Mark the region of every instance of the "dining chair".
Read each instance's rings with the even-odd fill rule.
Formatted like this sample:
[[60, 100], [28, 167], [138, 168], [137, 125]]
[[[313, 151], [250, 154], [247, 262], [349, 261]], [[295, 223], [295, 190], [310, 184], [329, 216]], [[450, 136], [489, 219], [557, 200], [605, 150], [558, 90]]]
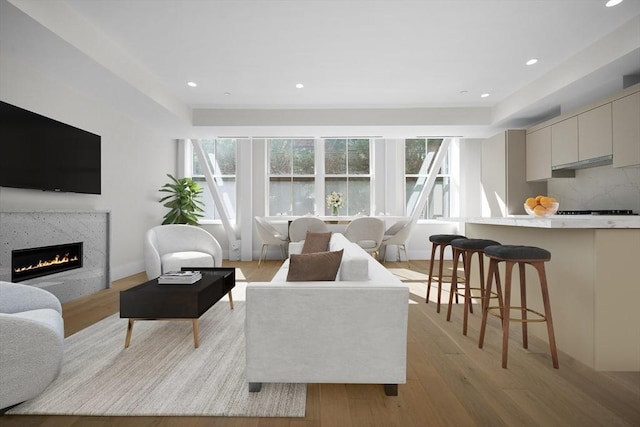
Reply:
[[344, 236], [350, 241], [357, 244], [377, 259], [380, 246], [382, 243], [384, 232], [384, 221], [376, 217], [357, 217], [348, 224], [344, 232]]
[[308, 217], [298, 217], [292, 221], [289, 227], [289, 240], [292, 242], [296, 242], [305, 240], [307, 231], [316, 232], [328, 232], [329, 230], [324, 221], [319, 218], [310, 216]]
[[396, 255], [399, 263], [401, 260], [400, 250], [404, 251], [405, 257], [409, 264], [409, 260], [408, 253], [406, 249], [406, 242], [408, 239], [414, 223], [410, 220], [400, 220], [387, 229], [384, 233], [380, 251], [382, 260], [386, 260], [386, 248], [389, 246], [396, 246]]
[[287, 236], [283, 235], [268, 222], [264, 217], [256, 216], [255, 219], [258, 233], [263, 243], [259, 260], [258, 266], [260, 266], [262, 260], [267, 258], [266, 257], [268, 246], [273, 245], [279, 246], [280, 248], [283, 260], [287, 258], [286, 252], [286, 248], [288, 244], [288, 240]]

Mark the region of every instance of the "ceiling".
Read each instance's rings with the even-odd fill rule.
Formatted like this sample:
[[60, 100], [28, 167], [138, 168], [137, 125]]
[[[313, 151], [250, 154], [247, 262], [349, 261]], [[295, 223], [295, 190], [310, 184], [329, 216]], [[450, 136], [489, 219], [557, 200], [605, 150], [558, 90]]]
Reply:
[[[483, 136], [499, 128], [526, 126], [621, 89], [623, 75], [640, 74], [640, 0], [626, 0], [618, 6], [605, 8], [605, 0], [288, 0], [55, 0], [44, 2], [29, 0], [0, 0], [0, 58], [22, 62], [61, 82], [149, 124], [189, 132], [192, 122], [210, 131], [212, 126], [233, 133], [229, 124], [264, 132], [264, 126], [303, 126], [358, 125], [375, 131], [376, 120], [386, 127], [405, 126], [418, 133], [439, 131], [471, 137]], [[533, 66], [524, 65], [530, 57], [540, 60]], [[197, 82], [197, 88], [188, 87], [187, 81]], [[272, 110], [288, 113], [277, 116]]]

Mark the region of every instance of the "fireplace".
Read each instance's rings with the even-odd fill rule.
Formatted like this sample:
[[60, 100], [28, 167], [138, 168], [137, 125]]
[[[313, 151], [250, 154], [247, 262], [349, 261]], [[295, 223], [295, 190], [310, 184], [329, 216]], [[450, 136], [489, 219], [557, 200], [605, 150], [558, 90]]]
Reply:
[[17, 282], [74, 269], [81, 268], [83, 264], [83, 242], [64, 244], [32, 248], [15, 250], [11, 250], [11, 282]]

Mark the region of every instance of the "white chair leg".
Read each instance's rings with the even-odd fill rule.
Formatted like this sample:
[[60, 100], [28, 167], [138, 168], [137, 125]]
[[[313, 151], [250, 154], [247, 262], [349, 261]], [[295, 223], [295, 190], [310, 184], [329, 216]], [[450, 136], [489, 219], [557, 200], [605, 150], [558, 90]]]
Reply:
[[258, 266], [260, 266], [261, 262], [266, 255], [267, 244], [263, 244], [261, 251], [261, 252], [259, 260]]

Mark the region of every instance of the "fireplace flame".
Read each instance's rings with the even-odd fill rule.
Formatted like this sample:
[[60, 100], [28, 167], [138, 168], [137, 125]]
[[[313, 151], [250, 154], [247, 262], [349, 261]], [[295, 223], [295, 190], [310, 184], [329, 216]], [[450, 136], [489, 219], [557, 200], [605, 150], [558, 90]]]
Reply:
[[57, 255], [53, 258], [55, 259], [45, 261], [39, 260], [36, 265], [32, 265], [15, 268], [14, 271], [16, 273], [21, 273], [26, 271], [33, 270], [50, 266], [55, 265], [65, 264], [71, 262], [78, 261], [78, 258], [75, 254], [73, 257], [69, 257], [69, 253], [67, 253], [63, 256]]

